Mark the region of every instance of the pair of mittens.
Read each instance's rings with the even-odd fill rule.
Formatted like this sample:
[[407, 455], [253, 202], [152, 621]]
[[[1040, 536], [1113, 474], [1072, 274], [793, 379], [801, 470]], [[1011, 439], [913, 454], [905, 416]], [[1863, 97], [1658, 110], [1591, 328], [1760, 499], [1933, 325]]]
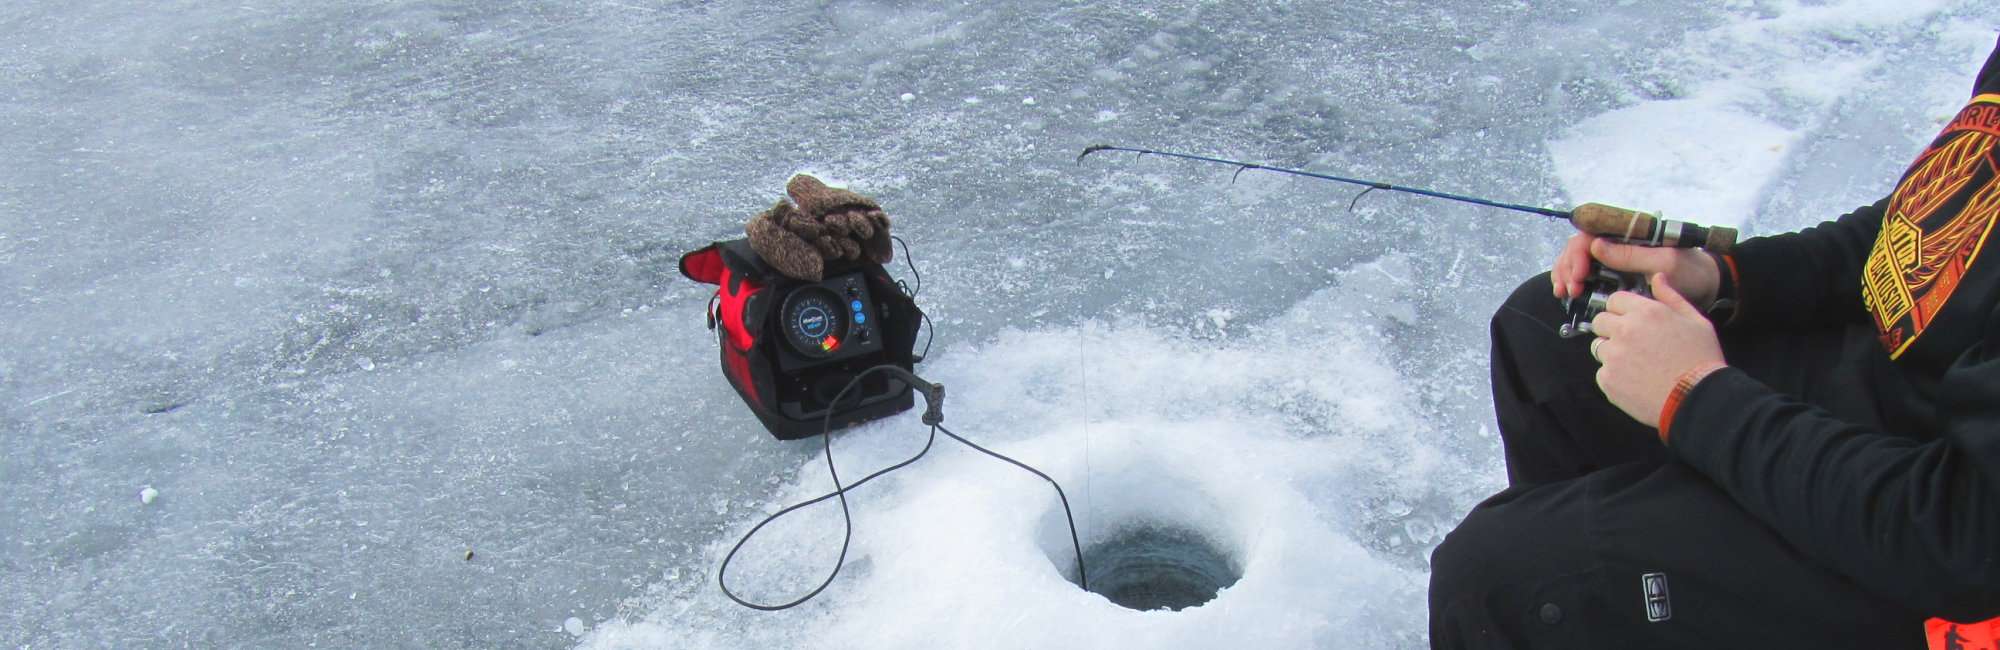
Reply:
[[788, 277], [808, 281], [821, 281], [828, 262], [868, 260], [878, 264], [888, 263], [893, 258], [888, 217], [874, 200], [848, 190], [832, 188], [812, 176], [801, 174], [791, 178], [786, 187], [790, 202], [782, 201], [752, 219], [745, 227], [752, 249], [768, 264]]

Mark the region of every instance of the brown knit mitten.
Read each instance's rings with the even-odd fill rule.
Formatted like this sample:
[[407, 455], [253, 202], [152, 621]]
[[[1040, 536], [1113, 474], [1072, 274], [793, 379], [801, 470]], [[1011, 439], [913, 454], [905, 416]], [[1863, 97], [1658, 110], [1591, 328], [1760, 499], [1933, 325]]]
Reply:
[[785, 275], [799, 280], [816, 281], [822, 279], [826, 261], [867, 259], [879, 264], [893, 260], [889, 219], [872, 199], [847, 190], [829, 187], [814, 177], [802, 174], [794, 177], [787, 183], [787, 193], [795, 205], [781, 201], [754, 219], [745, 227], [753, 250], [769, 264]]

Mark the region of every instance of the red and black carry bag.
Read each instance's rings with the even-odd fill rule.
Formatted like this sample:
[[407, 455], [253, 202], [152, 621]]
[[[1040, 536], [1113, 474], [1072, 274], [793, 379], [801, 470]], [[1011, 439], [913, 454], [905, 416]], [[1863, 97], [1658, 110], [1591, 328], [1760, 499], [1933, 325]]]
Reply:
[[821, 432], [830, 413], [832, 431], [899, 413], [912, 407], [915, 400], [910, 387], [879, 372], [871, 375], [834, 405], [832, 399], [862, 370], [887, 363], [911, 371], [916, 359], [911, 355], [923, 314], [880, 264], [870, 262], [828, 263], [826, 277], [858, 272], [864, 279], [880, 323], [873, 327], [883, 339], [879, 352], [787, 372], [780, 363], [779, 308], [789, 291], [811, 284], [783, 276], [764, 263], [744, 239], [715, 243], [684, 255], [678, 267], [687, 278], [719, 287], [708, 312], [709, 327], [717, 332], [723, 374], [760, 422], [780, 441], [804, 438]]

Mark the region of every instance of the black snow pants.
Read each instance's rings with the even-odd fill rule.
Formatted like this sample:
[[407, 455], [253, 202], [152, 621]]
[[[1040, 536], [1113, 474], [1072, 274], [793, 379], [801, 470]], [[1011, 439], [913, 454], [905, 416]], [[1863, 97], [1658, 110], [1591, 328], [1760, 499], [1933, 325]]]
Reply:
[[[1806, 558], [1692, 468], [1670, 458], [1654, 431], [1615, 409], [1595, 385], [1596, 362], [1587, 354], [1588, 337], [1560, 339], [1555, 330], [1564, 317], [1545, 274], [1523, 284], [1493, 318], [1491, 372], [1510, 486], [1477, 506], [1433, 553], [1429, 605], [1432, 648], [1923, 648], [1923, 615], [1886, 601]], [[1873, 344], [1872, 333], [1844, 323], [1818, 331], [1723, 335], [1727, 361], [1770, 386], [1857, 422], [1880, 424], [1883, 416], [1871, 393], [1879, 375], [1853, 346]]]

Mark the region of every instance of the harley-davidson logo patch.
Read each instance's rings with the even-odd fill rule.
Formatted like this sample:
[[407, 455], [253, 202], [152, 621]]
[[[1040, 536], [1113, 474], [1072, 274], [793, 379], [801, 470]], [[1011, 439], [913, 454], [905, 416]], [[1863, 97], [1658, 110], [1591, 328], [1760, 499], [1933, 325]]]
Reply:
[[2000, 212], [2000, 161], [1995, 161], [1996, 145], [2000, 145], [2000, 94], [1976, 96], [1910, 168], [1892, 196], [1879, 233], [1863, 269], [1862, 286], [1865, 305], [1874, 316], [1880, 340], [1893, 358], [1898, 357], [1918, 338], [1943, 307], [1979, 253]]

